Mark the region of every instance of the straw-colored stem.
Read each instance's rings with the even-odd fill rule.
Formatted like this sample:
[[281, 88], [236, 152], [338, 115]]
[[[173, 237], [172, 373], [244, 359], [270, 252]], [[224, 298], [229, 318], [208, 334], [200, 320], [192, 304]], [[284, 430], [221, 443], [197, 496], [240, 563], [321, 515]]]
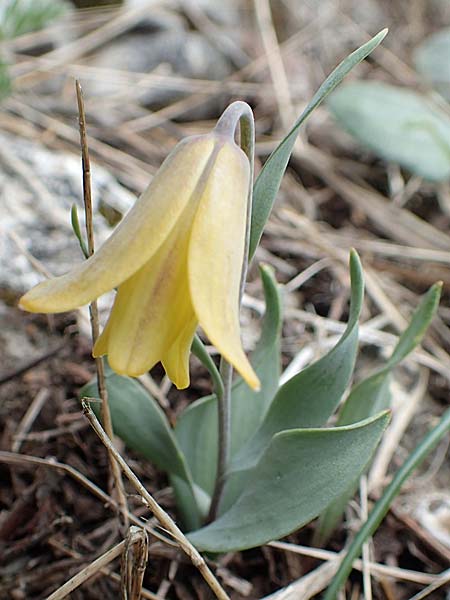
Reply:
[[[82, 158], [83, 186], [83, 194], [88, 250], [88, 255], [91, 256], [94, 252], [93, 210], [92, 206], [90, 161], [86, 130], [86, 121], [83, 98], [80, 83], [76, 80], [76, 90], [79, 118], [79, 127]], [[98, 391], [101, 402], [101, 417], [108, 437], [113, 440], [113, 429], [111, 415], [109, 407], [107, 390], [105, 382], [104, 361], [99, 356], [95, 361], [97, 376]], [[118, 502], [124, 531], [128, 530], [129, 523], [127, 502], [121, 474], [117, 464], [110, 455], [111, 471]], [[99, 320], [97, 302], [93, 301], [89, 307], [93, 345], [97, 341], [99, 334]]]

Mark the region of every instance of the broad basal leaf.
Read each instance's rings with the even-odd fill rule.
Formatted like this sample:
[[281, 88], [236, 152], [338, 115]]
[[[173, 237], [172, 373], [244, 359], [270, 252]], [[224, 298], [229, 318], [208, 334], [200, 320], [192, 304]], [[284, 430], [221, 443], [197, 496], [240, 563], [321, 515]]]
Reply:
[[449, 179], [450, 175], [450, 118], [429, 99], [413, 91], [373, 81], [350, 83], [342, 87], [329, 97], [328, 106], [335, 117], [355, 138], [385, 160], [396, 162], [416, 174], [428, 179], [437, 181]]
[[414, 52], [414, 62], [417, 69], [426, 81], [430, 83], [438, 92], [448, 100], [450, 100], [450, 28], [445, 28], [428, 37]]
[[255, 183], [253, 195], [252, 216], [249, 255], [251, 259], [257, 247], [277, 194], [300, 128], [313, 111], [356, 65], [366, 58], [381, 42], [387, 34], [386, 28], [351, 54], [337, 66], [320, 87], [290, 131], [268, 158]]
[[349, 427], [328, 429], [293, 430], [280, 433], [275, 436], [257, 466], [248, 472], [246, 487], [234, 505], [216, 521], [188, 536], [191, 542], [201, 551], [224, 552], [254, 547], [284, 536], [301, 527], [316, 517], [338, 496], [346, 489], [356, 474], [361, 473], [368, 463], [388, 421], [387, 412], [376, 417]]
[[199, 528], [205, 520], [209, 510], [211, 500], [210, 496], [206, 493], [194, 483], [189, 484], [186, 480], [179, 477], [173, 474], [169, 474], [169, 479], [176, 498], [178, 512], [183, 528], [188, 531]]
[[[185, 479], [189, 478], [184, 459], [175, 437], [165, 415], [157, 403], [136, 380], [128, 377], [121, 376], [108, 369], [106, 375], [106, 383], [114, 433], [124, 440], [129, 447], [139, 452], [161, 469]], [[98, 397], [96, 378], [80, 390], [80, 397]], [[100, 403], [93, 402], [92, 407], [98, 415], [100, 409]]]
[[[263, 415], [277, 390], [280, 374], [280, 356], [281, 304], [277, 285], [271, 267], [261, 266], [261, 273], [264, 289], [266, 308], [261, 336], [252, 357], [252, 364], [261, 382], [261, 392], [255, 393], [245, 384], [241, 378], [237, 378], [232, 391], [232, 427], [232, 443], [231, 452], [236, 453], [242, 445], [255, 431], [259, 425]], [[175, 435], [188, 463], [195, 483], [209, 494], [213, 491], [215, 479], [217, 458], [217, 401], [214, 395], [195, 402], [179, 417], [175, 429]]]
[[358, 344], [358, 321], [363, 299], [363, 279], [361, 265], [357, 253], [353, 250], [350, 257], [351, 285], [351, 299], [349, 319], [347, 327], [339, 342], [327, 355], [292, 378], [279, 389], [261, 425], [255, 434], [232, 461], [231, 469], [235, 471], [247, 469], [256, 464], [276, 433], [290, 429], [322, 426], [333, 413], [350, 381], [354, 367]]

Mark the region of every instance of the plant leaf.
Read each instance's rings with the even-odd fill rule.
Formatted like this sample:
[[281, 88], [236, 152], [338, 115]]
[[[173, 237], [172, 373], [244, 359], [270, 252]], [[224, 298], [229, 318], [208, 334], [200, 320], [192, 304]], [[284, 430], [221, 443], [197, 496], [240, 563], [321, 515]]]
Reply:
[[[105, 371], [105, 380], [114, 433], [120, 437], [130, 448], [138, 452], [157, 466], [165, 471], [171, 476], [174, 483], [174, 490], [182, 492], [183, 498], [181, 516], [186, 528], [200, 527], [202, 520], [202, 511], [201, 506], [204, 502], [201, 492], [194, 485], [185, 459], [164, 413], [157, 403], [135, 379], [118, 375], [108, 367]], [[98, 395], [96, 377], [81, 389], [80, 397], [94, 397]], [[91, 406], [98, 417], [100, 411], [100, 404], [92, 401]]]
[[343, 406], [338, 419], [338, 425], [347, 425], [369, 417], [389, 407], [389, 389], [388, 382], [391, 371], [403, 360], [407, 357], [422, 340], [438, 308], [442, 286], [442, 283], [435, 283], [424, 296], [414, 314], [409, 325], [400, 337], [391, 356], [384, 367], [371, 376], [354, 387]]
[[71, 221], [72, 229], [79, 243], [80, 248], [85, 258], [89, 258], [89, 254], [88, 249], [84, 240], [81, 230], [78, 216], [77, 205], [74, 203], [71, 208]]
[[436, 181], [445, 180], [450, 177], [450, 118], [428, 99], [412, 91], [374, 81], [348, 83], [329, 97], [328, 105], [335, 118], [360, 142], [369, 148], [377, 155], [387, 160], [396, 162], [414, 173], [427, 179]]
[[[261, 381], [261, 392], [254, 393], [240, 378], [236, 379], [232, 391], [232, 436], [231, 453], [236, 453], [242, 445], [254, 432], [260, 423], [262, 418], [278, 387], [280, 372], [281, 303], [277, 284], [272, 270], [269, 266], [261, 265], [260, 270], [264, 288], [266, 311], [263, 322], [261, 337], [253, 353], [252, 364]], [[175, 434], [191, 470], [194, 482], [209, 494], [213, 493], [216, 472], [217, 452], [217, 401], [214, 394], [195, 402], [183, 412], [176, 423]]]
[[248, 472], [247, 485], [236, 503], [215, 522], [187, 536], [200, 551], [225, 552], [254, 547], [285, 536], [309, 522], [325, 509], [330, 502], [344, 491], [356, 473], [360, 473], [366, 466], [388, 422], [388, 412], [350, 427], [326, 429], [297, 429], [276, 434], [256, 467]]
[[346, 330], [337, 344], [328, 354], [293, 377], [279, 389], [261, 425], [255, 434], [232, 461], [231, 470], [236, 471], [247, 469], [255, 465], [275, 434], [281, 431], [302, 427], [320, 427], [326, 422], [337, 406], [350, 381], [354, 367], [358, 344], [358, 321], [362, 305], [364, 287], [361, 265], [357, 254], [353, 249], [350, 256], [351, 286], [351, 298], [349, 319]]
[[[342, 426], [351, 424], [367, 418], [390, 406], [390, 380], [391, 372], [422, 340], [437, 310], [441, 293], [442, 283], [437, 283], [432, 286], [424, 296], [414, 314], [409, 325], [400, 337], [391, 356], [384, 367], [355, 386], [346, 400], [338, 418], [337, 425]], [[340, 520], [348, 502], [355, 492], [358, 486], [359, 479], [355, 478], [343, 495], [335, 500], [321, 516], [315, 532], [315, 543], [322, 546], [328, 539]]]
[[450, 409], [445, 412], [436, 426], [428, 432], [395, 475], [393, 479], [373, 508], [368, 518], [356, 535], [349, 547], [344, 558], [325, 595], [323, 600], [335, 600], [340, 589], [345, 582], [352, 569], [353, 562], [360, 554], [363, 544], [374, 534], [390, 507], [394, 499], [399, 493], [404, 483], [412, 472], [416, 469], [450, 429]]
[[415, 51], [413, 56], [415, 65], [418, 72], [446, 99], [450, 101], [450, 28], [445, 28], [426, 38]]
[[211, 497], [194, 483], [190, 484], [185, 480], [173, 474], [169, 474], [170, 483], [175, 495], [178, 511], [184, 529], [188, 531], [199, 528], [206, 519], [211, 501]]
[[365, 44], [353, 52], [336, 67], [319, 88], [291, 130], [269, 157], [265, 163], [254, 185], [249, 253], [249, 259], [253, 258], [264, 228], [271, 211], [298, 134], [300, 127], [315, 109], [324, 99], [343, 79], [354, 67], [363, 60], [379, 45], [386, 35], [388, 30], [384, 29]]
[[[111, 369], [107, 369], [105, 378], [114, 432], [131, 448], [139, 452], [158, 467], [189, 481], [187, 468], [180, 448], [164, 413], [157, 403], [136, 380], [116, 374]], [[97, 380], [95, 378], [80, 390], [80, 397], [98, 397]], [[93, 410], [98, 414], [100, 410], [100, 403], [92, 403]]]

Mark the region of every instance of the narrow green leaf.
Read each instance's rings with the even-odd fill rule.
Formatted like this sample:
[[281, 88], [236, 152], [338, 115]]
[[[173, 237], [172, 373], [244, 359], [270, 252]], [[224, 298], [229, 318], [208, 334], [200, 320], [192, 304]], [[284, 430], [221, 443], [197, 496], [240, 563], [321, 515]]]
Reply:
[[362, 423], [348, 427], [327, 429], [297, 429], [280, 433], [275, 436], [257, 466], [248, 472], [246, 487], [234, 505], [224, 514], [211, 524], [188, 535], [190, 540], [200, 551], [225, 552], [254, 547], [289, 534], [315, 518], [332, 500], [343, 492], [356, 473], [361, 473], [370, 459], [388, 422], [388, 414], [384, 413]]
[[404, 483], [410, 475], [423, 461], [439, 442], [450, 430], [450, 410], [447, 410], [441, 418], [439, 422], [424, 438], [398, 471], [390, 484], [375, 505], [368, 518], [353, 540], [338, 570], [325, 595], [323, 600], [335, 600], [339, 591], [347, 579], [352, 567], [353, 561], [360, 555], [363, 544], [373, 535], [381, 523], [393, 501], [400, 491]]
[[433, 181], [447, 180], [450, 176], [450, 117], [428, 98], [408, 89], [397, 87], [374, 81], [348, 83], [331, 95], [327, 103], [334, 116], [350, 134], [380, 157], [397, 163], [418, 175]]
[[429, 289], [422, 299], [411, 320], [410, 324], [401, 336], [390, 358], [388, 363], [391, 368], [397, 365], [401, 361], [420, 344], [438, 308], [442, 289], [442, 282], [437, 282]]
[[[421, 301], [413, 316], [409, 325], [400, 337], [391, 356], [384, 367], [354, 387], [347, 399], [339, 415], [337, 426], [343, 426], [358, 422], [390, 407], [390, 381], [391, 371], [420, 343], [436, 312], [439, 302], [442, 284], [438, 283], [430, 288]], [[358, 486], [358, 478], [355, 479], [343, 495], [330, 505], [326, 512], [321, 516], [315, 532], [315, 543], [321, 546], [325, 543], [339, 522], [348, 502], [355, 492]]]
[[357, 253], [352, 251], [350, 257], [351, 285], [351, 298], [349, 319], [345, 332], [335, 347], [321, 359], [293, 377], [279, 389], [260, 427], [255, 434], [232, 461], [232, 470], [237, 471], [247, 469], [255, 465], [275, 434], [288, 429], [322, 426], [333, 413], [350, 381], [354, 367], [358, 344], [358, 321], [362, 305], [364, 288], [362, 269]]
[[391, 356], [384, 367], [371, 376], [354, 387], [346, 401], [340, 413], [338, 422], [340, 426], [350, 424], [366, 418], [388, 407], [389, 392], [388, 379], [391, 372], [399, 363], [407, 357], [422, 340], [438, 308], [442, 285], [441, 283], [436, 283], [430, 288], [421, 301], [411, 320], [410, 324], [400, 337]]
[[85, 258], [89, 258], [89, 253], [82, 235], [79, 221], [78, 217], [78, 213], [76, 204], [74, 203], [71, 208], [71, 223], [73, 231], [78, 240], [81, 250]]
[[[260, 424], [262, 417], [278, 388], [280, 373], [280, 338], [282, 318], [281, 313], [281, 303], [277, 284], [270, 266], [262, 265], [260, 269], [264, 290], [266, 306], [266, 313], [264, 317], [261, 336], [252, 356], [252, 364], [261, 381], [261, 392], [254, 393], [240, 378], [236, 379], [232, 391], [232, 438], [231, 451], [234, 455]], [[217, 454], [217, 400], [213, 394], [194, 403], [184, 411], [176, 423], [175, 434], [188, 462], [195, 483], [209, 494], [213, 493], [216, 472]]]
[[300, 127], [315, 109], [324, 99], [343, 79], [354, 67], [363, 60], [379, 45], [386, 35], [388, 30], [384, 29], [365, 44], [356, 50], [339, 64], [322, 84], [290, 131], [268, 158], [255, 183], [253, 194], [252, 217], [249, 252], [250, 259], [252, 258], [256, 250], [264, 228], [271, 211], [296, 140]]

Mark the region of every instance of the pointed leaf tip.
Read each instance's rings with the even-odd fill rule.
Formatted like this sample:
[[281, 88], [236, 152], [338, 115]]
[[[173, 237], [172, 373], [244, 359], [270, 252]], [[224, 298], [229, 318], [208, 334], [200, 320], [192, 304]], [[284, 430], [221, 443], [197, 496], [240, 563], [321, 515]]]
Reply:
[[385, 412], [352, 426], [327, 429], [298, 429], [280, 432], [273, 437], [264, 455], [255, 468], [247, 472], [244, 491], [233, 505], [214, 522], [188, 535], [189, 540], [201, 551], [224, 552], [251, 548], [285, 536], [309, 522], [345, 490], [350, 482], [365, 469], [388, 423], [389, 415]]
[[250, 260], [255, 252], [270, 214], [299, 131], [301, 126], [315, 109], [345, 77], [354, 67], [362, 61], [382, 42], [388, 31], [384, 29], [345, 58], [328, 76], [316, 92], [289, 132], [272, 153], [266, 161], [254, 184], [251, 231], [249, 253]]

